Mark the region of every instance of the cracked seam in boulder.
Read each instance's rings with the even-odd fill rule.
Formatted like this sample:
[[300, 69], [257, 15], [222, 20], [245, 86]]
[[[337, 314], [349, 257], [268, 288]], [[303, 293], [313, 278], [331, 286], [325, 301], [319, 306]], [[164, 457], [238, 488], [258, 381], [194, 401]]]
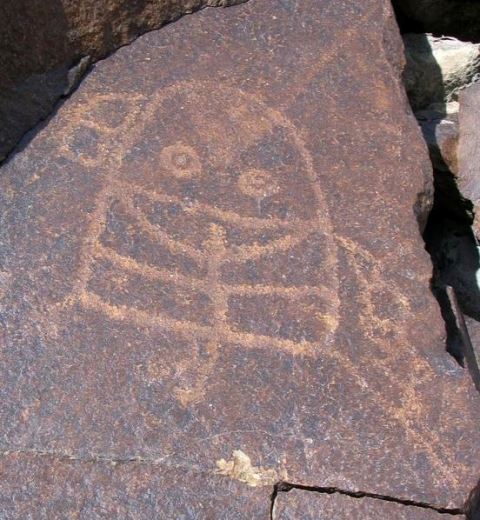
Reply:
[[[466, 515], [465, 508], [444, 508], [428, 503], [359, 490], [355, 491], [329, 486], [307, 486], [285, 481], [277, 481], [273, 486], [273, 491], [271, 495], [271, 520], [275, 519], [274, 512], [275, 504], [279, 493], [285, 493], [293, 489], [304, 491], [330, 495], [337, 494], [359, 499], [367, 498], [386, 501], [403, 505], [407, 507], [414, 507], [431, 510], [441, 514], [460, 515]], [[134, 455], [126, 457], [117, 456], [110, 454], [101, 454], [97, 453], [84, 456], [80, 456], [67, 452], [52, 451], [33, 448], [16, 448], [8, 449], [2, 448], [0, 452], [0, 457], [20, 455], [30, 455], [36, 457], [51, 457], [66, 461], [86, 463], [92, 463], [121, 464], [130, 463], [160, 465], [164, 463], [172, 454], [156, 457], [147, 457], [139, 455]], [[219, 460], [217, 464], [216, 474], [227, 476], [251, 486], [272, 484], [271, 479], [278, 474], [272, 470], [268, 470], [247, 465], [250, 470], [247, 474], [251, 477], [246, 478], [243, 471], [238, 474], [228, 465], [228, 461]], [[185, 469], [198, 471], [198, 468], [185, 465]], [[261, 482], [257, 482], [258, 472], [262, 475]], [[183, 467], [173, 463], [172, 467]], [[253, 477], [256, 483], [250, 482]], [[245, 470], [245, 464], [240, 466]], [[204, 470], [199, 473], [206, 473]]]
[[282, 481], [275, 484], [271, 497], [271, 501], [270, 520], [275, 520], [275, 505], [279, 493], [285, 493], [293, 489], [297, 489], [303, 491], [330, 495], [337, 494], [354, 498], [361, 499], [366, 498], [395, 503], [408, 507], [414, 507], [434, 511], [440, 514], [461, 515], [465, 515], [465, 508], [444, 508], [423, 502], [395, 497], [363, 491], [357, 491], [347, 490], [335, 487], [309, 486], [301, 485]]

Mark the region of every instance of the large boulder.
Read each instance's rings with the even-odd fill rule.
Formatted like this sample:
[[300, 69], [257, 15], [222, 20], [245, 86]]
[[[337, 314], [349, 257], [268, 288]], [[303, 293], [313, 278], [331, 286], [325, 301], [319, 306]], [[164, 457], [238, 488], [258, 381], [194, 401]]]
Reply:
[[144, 36], [99, 64], [55, 115], [2, 169], [0, 177], [0, 272], [1, 348], [0, 383], [1, 509], [16, 519], [38, 510], [43, 517], [269, 518], [270, 495], [278, 482], [371, 494], [453, 512], [462, 507], [480, 474], [480, 401], [468, 373], [444, 351], [444, 324], [429, 288], [431, 265], [418, 230], [431, 204], [431, 169], [426, 148], [405, 95], [401, 78], [403, 48], [388, 1], [253, 0], [228, 10], [205, 10]]

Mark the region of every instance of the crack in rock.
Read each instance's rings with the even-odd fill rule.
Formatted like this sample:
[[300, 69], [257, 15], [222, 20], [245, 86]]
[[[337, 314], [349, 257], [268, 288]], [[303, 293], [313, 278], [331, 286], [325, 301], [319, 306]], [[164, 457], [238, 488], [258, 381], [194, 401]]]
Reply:
[[110, 454], [93, 453], [86, 456], [80, 456], [70, 452], [44, 450], [35, 448], [13, 448], [9, 449], [3, 448], [0, 451], [0, 457], [5, 457], [19, 455], [28, 455], [54, 458], [67, 461], [74, 461], [84, 463], [94, 463], [99, 462], [116, 464], [127, 463], [161, 464], [173, 455], [168, 455], [161, 457], [147, 457], [140, 455], [135, 455], [123, 457]]
[[276, 520], [275, 509], [276, 501], [280, 493], [287, 493], [293, 489], [321, 494], [331, 495], [336, 494], [358, 499], [366, 498], [399, 504], [408, 507], [414, 507], [434, 511], [440, 514], [459, 515], [465, 515], [465, 510], [462, 508], [443, 508], [432, 504], [396, 497], [363, 491], [355, 491], [333, 487], [309, 486], [301, 485], [289, 482], [279, 482], [274, 487], [271, 497], [271, 511], [270, 520]]

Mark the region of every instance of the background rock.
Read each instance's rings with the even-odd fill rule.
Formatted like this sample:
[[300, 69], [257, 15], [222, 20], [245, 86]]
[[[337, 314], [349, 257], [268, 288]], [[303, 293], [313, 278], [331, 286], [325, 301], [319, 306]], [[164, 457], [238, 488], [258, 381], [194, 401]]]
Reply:
[[434, 267], [433, 285], [446, 323], [448, 349], [461, 363], [463, 358], [462, 345], [445, 290], [446, 286], [453, 286], [464, 313], [475, 319], [480, 320], [480, 260], [478, 244], [475, 237], [479, 230], [471, 230], [472, 223], [478, 228], [476, 213], [480, 198], [480, 184], [476, 156], [479, 144], [477, 125], [479, 111], [477, 105], [479, 58], [478, 45], [449, 38], [436, 38], [429, 34], [404, 34], [407, 62], [404, 74], [408, 94], [429, 150], [435, 173], [435, 201], [424, 236]]
[[480, 114], [480, 82], [469, 87], [460, 93], [459, 132], [458, 159], [458, 172], [457, 181], [460, 191], [464, 197], [472, 202], [475, 214], [474, 225], [474, 231], [477, 237], [480, 237], [480, 132], [479, 128]]
[[435, 37], [430, 34], [403, 34], [407, 62], [404, 75], [405, 85], [412, 108], [415, 112], [426, 108], [435, 103], [447, 103], [458, 99], [458, 92], [478, 79], [480, 70], [480, 45], [461, 41], [448, 37]]
[[94, 62], [131, 41], [144, 32], [157, 28], [185, 14], [206, 6], [224, 6], [239, 3], [241, 0], [34, 0], [4, 0], [0, 6], [0, 40], [2, 44], [0, 61], [0, 162], [27, 131], [51, 112], [55, 103], [72, 88], [72, 70], [77, 72], [76, 84], [80, 78], [79, 72], [85, 72], [85, 61], [79, 69], [78, 64], [85, 57]]
[[[480, 147], [480, 136], [478, 130], [478, 122], [480, 115], [480, 84], [476, 83], [460, 92], [457, 137], [452, 123], [451, 137], [445, 137], [442, 157], [446, 157], [445, 164], [450, 160], [451, 169], [438, 172], [436, 181], [437, 185], [436, 207], [431, 215], [440, 221], [436, 226], [431, 226], [430, 238], [432, 242], [430, 249], [434, 258], [434, 263], [438, 266], [443, 282], [454, 287], [464, 310], [470, 316], [480, 321], [480, 251], [475, 239], [480, 236], [479, 214], [480, 210], [480, 170], [478, 154]], [[444, 119], [437, 127], [437, 136], [439, 135], [438, 128], [447, 124]], [[452, 143], [457, 142], [456, 146], [449, 148], [448, 138]], [[448, 155], [448, 150], [456, 149], [456, 153]], [[437, 144], [442, 148], [442, 141], [437, 140]], [[473, 229], [469, 228], [473, 222]]]
[[450, 35], [462, 40], [480, 42], [480, 4], [475, 0], [393, 0], [393, 4], [403, 32], [429, 32], [439, 35]]
[[445, 105], [441, 103], [431, 105], [428, 109], [420, 111], [415, 114], [421, 126], [423, 135], [428, 146], [433, 166], [435, 170], [446, 173], [451, 172], [454, 174], [458, 173], [458, 144], [459, 134], [458, 111], [458, 102], [452, 102]]

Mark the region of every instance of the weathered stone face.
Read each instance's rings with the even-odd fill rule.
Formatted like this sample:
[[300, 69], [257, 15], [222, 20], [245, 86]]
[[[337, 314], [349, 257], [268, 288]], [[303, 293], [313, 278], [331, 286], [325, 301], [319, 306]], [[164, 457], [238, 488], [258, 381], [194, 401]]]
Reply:
[[2, 484], [0, 494], [3, 516], [10, 519], [34, 517], [39, 518], [78, 518], [83, 519], [118, 518], [224, 518], [228, 519], [243, 518], [268, 518], [270, 507], [270, 489], [266, 487], [249, 487], [239, 482], [217, 475], [205, 479], [199, 468], [184, 466], [166, 468], [161, 464], [143, 460], [113, 462], [98, 460], [72, 460], [67, 456], [60, 458], [46, 454], [24, 454], [12, 453], [3, 458], [1, 466]]
[[144, 32], [157, 28], [166, 23], [206, 6], [225, 6], [239, 3], [243, 0], [140, 0], [133, 2], [126, 0], [50, 0], [46, 2], [39, 0], [5, 0], [0, 7], [2, 21], [2, 54], [0, 58], [5, 76], [0, 81], [16, 83], [27, 78], [33, 74], [42, 74], [66, 63], [70, 64], [79, 57], [89, 55], [95, 60], [130, 42]]
[[[444, 352], [442, 320], [429, 290], [430, 265], [418, 231], [416, 214], [425, 216], [432, 188], [427, 153], [403, 91], [400, 77], [401, 45], [388, 2], [253, 1], [225, 11], [207, 10], [146, 36], [101, 63], [28, 146], [3, 168], [0, 185], [3, 218], [1, 250], [2, 358], [1, 397], [2, 450], [22, 453], [3, 457], [4, 474], [35, 481], [43, 471], [65, 472], [57, 487], [74, 480], [65, 457], [75, 459], [75, 476], [107, 486], [106, 496], [116, 496], [122, 472], [140, 465], [156, 475], [150, 487], [158, 517], [168, 517], [176, 500], [195, 518], [206, 518], [217, 507], [210, 493], [231, 498], [231, 508], [218, 505], [220, 518], [235, 518], [251, 488], [252, 503], [261, 503], [276, 481], [363, 491], [429, 503], [437, 507], [461, 507], [480, 472], [479, 403], [469, 376]], [[100, 460], [123, 462], [100, 477], [83, 466]], [[170, 485], [166, 500], [161, 475], [172, 473], [180, 488]], [[245, 518], [266, 518], [261, 505]], [[22, 463], [35, 456], [33, 478]], [[45, 491], [45, 507], [53, 507]]]

